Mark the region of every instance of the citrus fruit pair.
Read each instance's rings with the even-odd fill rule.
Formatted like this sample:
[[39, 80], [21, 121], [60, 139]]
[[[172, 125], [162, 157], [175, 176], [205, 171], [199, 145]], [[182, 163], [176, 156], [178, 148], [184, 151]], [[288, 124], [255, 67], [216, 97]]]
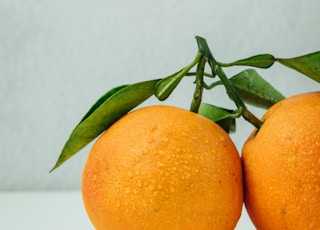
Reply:
[[[243, 200], [242, 169], [239, 155], [229, 136], [217, 125], [211, 121], [194, 113], [174, 107], [166, 106], [152, 106], [137, 110], [123, 117], [108, 129], [97, 141], [91, 151], [83, 173], [82, 193], [86, 210], [95, 228], [99, 230], [138, 229], [234, 229], [240, 216]], [[259, 130], [255, 130], [244, 145], [242, 155], [244, 179], [245, 205], [254, 224], [258, 230], [287, 229], [320, 229], [320, 91], [295, 96], [284, 100], [271, 107], [263, 118], [264, 123]]]

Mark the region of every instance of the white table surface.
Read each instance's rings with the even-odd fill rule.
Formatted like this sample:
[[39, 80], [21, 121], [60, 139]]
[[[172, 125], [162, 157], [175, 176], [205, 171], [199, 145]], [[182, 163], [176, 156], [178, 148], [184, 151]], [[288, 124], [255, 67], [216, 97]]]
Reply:
[[[30, 230], [94, 230], [85, 212], [83, 205], [80, 191], [46, 191], [26, 192], [22, 191], [16, 192], [0, 192], [0, 229], [7, 230], [19, 230], [23, 229]], [[255, 230], [244, 210], [240, 220], [237, 226], [236, 230]]]

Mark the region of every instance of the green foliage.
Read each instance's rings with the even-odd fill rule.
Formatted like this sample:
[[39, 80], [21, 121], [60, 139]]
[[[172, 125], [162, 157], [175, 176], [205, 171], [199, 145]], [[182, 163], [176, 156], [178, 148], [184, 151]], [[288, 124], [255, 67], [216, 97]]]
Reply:
[[285, 98], [282, 94], [278, 91], [262, 77], [253, 69], [247, 69], [234, 76], [230, 80], [232, 84], [233, 84], [241, 99], [246, 103], [251, 104], [255, 106], [267, 109], [274, 104]]
[[180, 82], [184, 76], [184, 75], [180, 73], [183, 71], [180, 71], [163, 79], [162, 79], [156, 84], [155, 95], [158, 99], [162, 101], [168, 98], [173, 91]]
[[85, 115], [81, 120], [78, 125], [79, 125], [84, 121], [99, 107], [108, 99], [113, 95], [119, 91], [120, 90], [128, 86], [129, 85], [123, 85], [114, 88], [107, 92], [97, 100]]
[[225, 131], [229, 133], [231, 132], [235, 132], [236, 125], [236, 121], [232, 110], [230, 110], [219, 107], [209, 104], [205, 103], [201, 103], [198, 113], [199, 114], [215, 122], [222, 127]]
[[155, 93], [154, 93], [157, 98], [162, 101], [163, 100], [167, 99], [176, 87], [180, 82], [184, 76], [186, 76], [189, 70], [199, 62], [201, 56], [202, 55], [198, 54], [195, 59], [192, 63], [181, 70], [171, 75], [160, 80], [156, 85]]
[[93, 106], [72, 132], [63, 149], [55, 165], [51, 171], [52, 171], [58, 167], [94, 139], [98, 136], [120, 118], [154, 94], [155, 86], [158, 80], [151, 80], [122, 87], [118, 87], [113, 89], [106, 94], [95, 103], [96, 106]]
[[[246, 69], [238, 74], [230, 78], [227, 77], [222, 68], [236, 66], [249, 66], [257, 68], [270, 68], [276, 61], [305, 75], [320, 83], [320, 52], [316, 52], [298, 57], [292, 58], [276, 58], [270, 54], [261, 54], [239, 60], [226, 64], [217, 62], [213, 56], [205, 39], [201, 37], [197, 36], [198, 52], [194, 61], [179, 71], [164, 78], [136, 83], [135, 84], [118, 86], [110, 90], [99, 99], [93, 105], [80, 121], [71, 133], [69, 138], [65, 144], [59, 157], [56, 163], [50, 172], [54, 170], [102, 133], [120, 118], [153, 95], [154, 95], [161, 101], [167, 99], [185, 76], [195, 76], [195, 90], [193, 99], [191, 103], [191, 111], [196, 112], [208, 118], [217, 123], [228, 132], [235, 132], [235, 119], [241, 116], [258, 128], [263, 123], [247, 110], [246, 103], [267, 109], [285, 97], [271, 85], [253, 69]], [[236, 105], [236, 109], [229, 109], [218, 107], [214, 105], [206, 103], [202, 103], [202, 96], [204, 89], [210, 90], [219, 85], [223, 85], [226, 89], [227, 94]], [[217, 75], [219, 79], [210, 85], [205, 82], [206, 77], [215, 78]], [[204, 73], [206, 63], [210, 67], [211, 73]], [[197, 69], [195, 73], [189, 71], [197, 64]]]
[[318, 82], [320, 82], [320, 51], [316, 52], [301, 56], [293, 58], [277, 58], [277, 61], [284, 65], [297, 71], [305, 75]]
[[268, 68], [272, 66], [274, 64], [275, 60], [274, 56], [270, 54], [259, 54], [261, 55], [257, 55], [244, 59], [238, 60], [234, 62], [226, 64], [222, 63], [218, 63], [223, 67], [236, 66], [242, 65], [243, 66], [249, 66], [261, 68]]

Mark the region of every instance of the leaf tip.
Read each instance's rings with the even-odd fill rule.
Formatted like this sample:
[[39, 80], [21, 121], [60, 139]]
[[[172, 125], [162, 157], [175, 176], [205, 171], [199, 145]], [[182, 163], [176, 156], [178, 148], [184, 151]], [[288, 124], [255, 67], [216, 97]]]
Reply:
[[66, 147], [64, 147], [58, 159], [53, 167], [49, 172], [50, 173], [52, 172], [59, 167], [67, 160], [73, 155], [69, 155], [69, 157], [66, 153]]
[[58, 164], [55, 164], [53, 168], [51, 169], [50, 169], [49, 173], [51, 173], [57, 168], [61, 165]]

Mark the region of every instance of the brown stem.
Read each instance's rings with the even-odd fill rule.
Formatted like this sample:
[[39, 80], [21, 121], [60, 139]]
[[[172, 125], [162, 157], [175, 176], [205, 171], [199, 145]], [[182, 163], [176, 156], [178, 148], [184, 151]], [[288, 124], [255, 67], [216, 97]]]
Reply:
[[260, 120], [245, 107], [245, 110], [244, 108], [242, 116], [248, 121], [252, 124], [259, 130], [263, 123], [261, 120]]

